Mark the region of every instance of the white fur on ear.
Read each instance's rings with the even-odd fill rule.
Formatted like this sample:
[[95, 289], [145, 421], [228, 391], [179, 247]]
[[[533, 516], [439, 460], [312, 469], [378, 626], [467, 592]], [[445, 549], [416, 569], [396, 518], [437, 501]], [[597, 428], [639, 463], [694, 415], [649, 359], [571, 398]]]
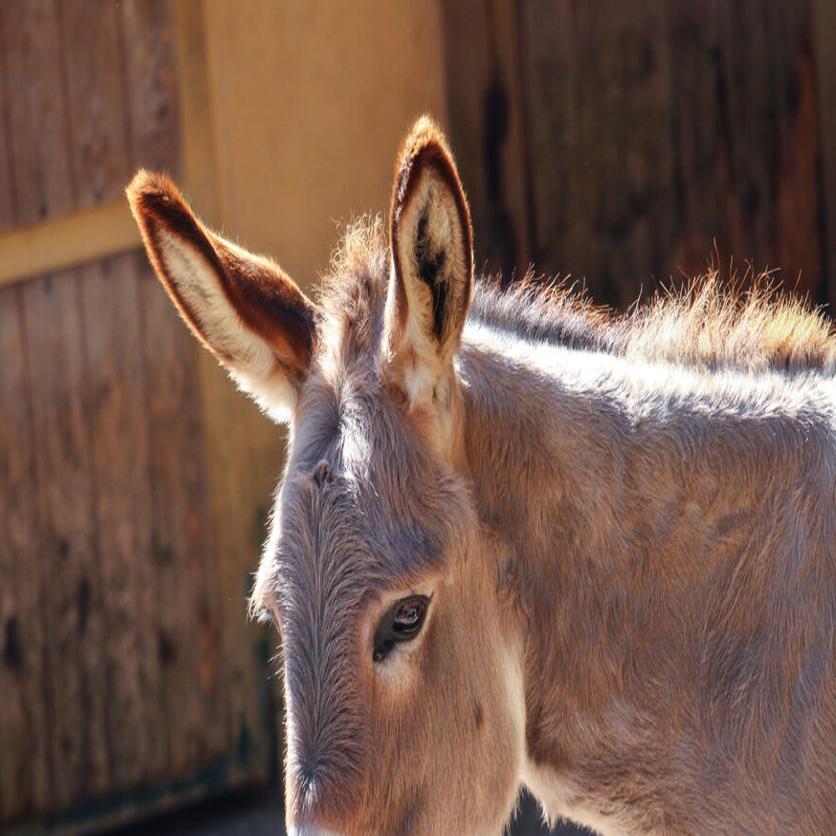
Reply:
[[298, 397], [297, 389], [290, 381], [286, 372], [278, 363], [268, 344], [245, 325], [223, 291], [213, 270], [202, 255], [187, 241], [162, 228], [157, 234], [161, 259], [185, 306], [194, 311], [206, 342], [210, 344], [214, 353], [223, 357], [222, 361], [239, 389], [252, 397], [262, 410], [277, 422], [284, 423], [289, 421]]
[[315, 341], [316, 309], [273, 261], [251, 254], [211, 232], [196, 219], [169, 178], [140, 171], [126, 190], [132, 211], [140, 227], [148, 255], [161, 282], [192, 331], [227, 369], [239, 388], [251, 395], [266, 413], [281, 423], [289, 420], [297, 400], [299, 387], [307, 375]]
[[391, 220], [392, 272], [387, 300], [387, 371], [403, 389], [411, 403], [433, 396], [440, 379], [451, 368], [469, 306], [473, 280], [472, 236], [469, 210], [453, 160], [442, 134], [432, 121], [423, 116], [416, 124], [406, 140], [394, 186]]

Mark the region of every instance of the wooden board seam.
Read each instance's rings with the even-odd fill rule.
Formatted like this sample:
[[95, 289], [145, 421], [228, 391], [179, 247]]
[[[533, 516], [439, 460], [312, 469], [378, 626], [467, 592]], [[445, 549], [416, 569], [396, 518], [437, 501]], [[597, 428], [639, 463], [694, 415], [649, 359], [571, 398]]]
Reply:
[[35, 277], [46, 272], [62, 269], [136, 248], [141, 244], [138, 232], [125, 200], [118, 200], [90, 209], [82, 210], [57, 218], [0, 233], [0, 286]]

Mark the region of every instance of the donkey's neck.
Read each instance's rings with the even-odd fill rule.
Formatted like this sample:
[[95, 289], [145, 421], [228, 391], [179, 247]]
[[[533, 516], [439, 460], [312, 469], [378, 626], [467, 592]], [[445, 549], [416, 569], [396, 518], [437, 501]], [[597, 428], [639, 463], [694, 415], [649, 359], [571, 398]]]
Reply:
[[[682, 764], [695, 755], [687, 742], [701, 737], [700, 716], [713, 695], [697, 692], [723, 679], [700, 636], [713, 619], [722, 619], [746, 544], [770, 528], [762, 522], [788, 485], [816, 478], [820, 449], [804, 411], [815, 412], [816, 391], [806, 398], [803, 384], [768, 375], [759, 378], [632, 362], [611, 355], [529, 343], [474, 323], [466, 331], [458, 363], [464, 391], [467, 453], [480, 517], [504, 544], [508, 563], [500, 575], [508, 578], [525, 635], [526, 742], [531, 784], [546, 774], [557, 787], [554, 814], [571, 814], [600, 829], [613, 829], [578, 808], [601, 811], [611, 802], [598, 789], [619, 774], [639, 775], [636, 794], [655, 792], [652, 776], [670, 767], [672, 751]], [[771, 594], [758, 588], [751, 602], [753, 631]], [[618, 816], [618, 827], [650, 829], [651, 811], [644, 823]], [[816, 508], [797, 504], [791, 513], [812, 519]], [[659, 815], [670, 814], [671, 798], [659, 798]]]
[[[651, 418], [640, 415], [640, 400], [629, 394], [612, 357], [526, 343], [506, 334], [471, 328], [462, 347], [459, 370], [464, 386], [467, 455], [480, 517], [503, 544], [509, 566], [503, 569], [525, 620], [528, 754], [538, 760], [559, 761], [565, 732], [556, 725], [581, 706], [584, 713], [616, 698], [630, 639], [621, 632], [642, 607], [631, 594], [637, 577], [649, 580], [659, 574], [659, 555], [629, 541], [666, 512], [679, 515], [684, 498], [669, 475], [672, 446], [661, 433], [651, 444]], [[651, 448], [653, 467], [647, 467]], [[546, 684], [553, 675], [554, 690]]]

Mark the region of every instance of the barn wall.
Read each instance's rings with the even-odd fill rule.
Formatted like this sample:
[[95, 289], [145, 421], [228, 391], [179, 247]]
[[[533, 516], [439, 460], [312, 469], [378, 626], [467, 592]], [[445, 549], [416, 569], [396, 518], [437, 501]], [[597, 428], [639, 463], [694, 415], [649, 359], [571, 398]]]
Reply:
[[[87, 802], [193, 774], [225, 757], [230, 742], [217, 731], [226, 696], [215, 682], [220, 663], [211, 577], [216, 556], [205, 524], [204, 445], [195, 386], [196, 352], [162, 298], [142, 255], [136, 250], [60, 269], [0, 288], [3, 352], [0, 412], [0, 493], [3, 497], [0, 608], [0, 822], [75, 811], [85, 816]], [[124, 183], [141, 163], [179, 171], [180, 157], [171, 19], [165, 2], [88, 3], [6, 2], [0, 10], [2, 73], [3, 195], [0, 228], [29, 228], [122, 201]]]

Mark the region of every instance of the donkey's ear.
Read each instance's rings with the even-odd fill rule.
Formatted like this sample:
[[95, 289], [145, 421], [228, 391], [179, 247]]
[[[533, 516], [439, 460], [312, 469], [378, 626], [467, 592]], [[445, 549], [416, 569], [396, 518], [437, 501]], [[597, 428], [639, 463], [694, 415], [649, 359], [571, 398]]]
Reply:
[[390, 219], [391, 271], [386, 310], [385, 337], [387, 371], [403, 389], [411, 402], [432, 396], [436, 385], [451, 366], [460, 338], [470, 301], [473, 282], [472, 236], [469, 209], [453, 159], [441, 130], [427, 117], [421, 117], [413, 127], [404, 144], [396, 171]]
[[207, 229], [193, 214], [175, 186], [165, 175], [139, 171], [125, 191], [154, 269], [187, 324], [202, 343], [219, 359], [242, 389], [253, 395], [258, 404], [277, 420], [287, 420], [296, 401], [298, 389], [307, 376], [315, 343], [316, 308], [274, 262], [247, 252]]

